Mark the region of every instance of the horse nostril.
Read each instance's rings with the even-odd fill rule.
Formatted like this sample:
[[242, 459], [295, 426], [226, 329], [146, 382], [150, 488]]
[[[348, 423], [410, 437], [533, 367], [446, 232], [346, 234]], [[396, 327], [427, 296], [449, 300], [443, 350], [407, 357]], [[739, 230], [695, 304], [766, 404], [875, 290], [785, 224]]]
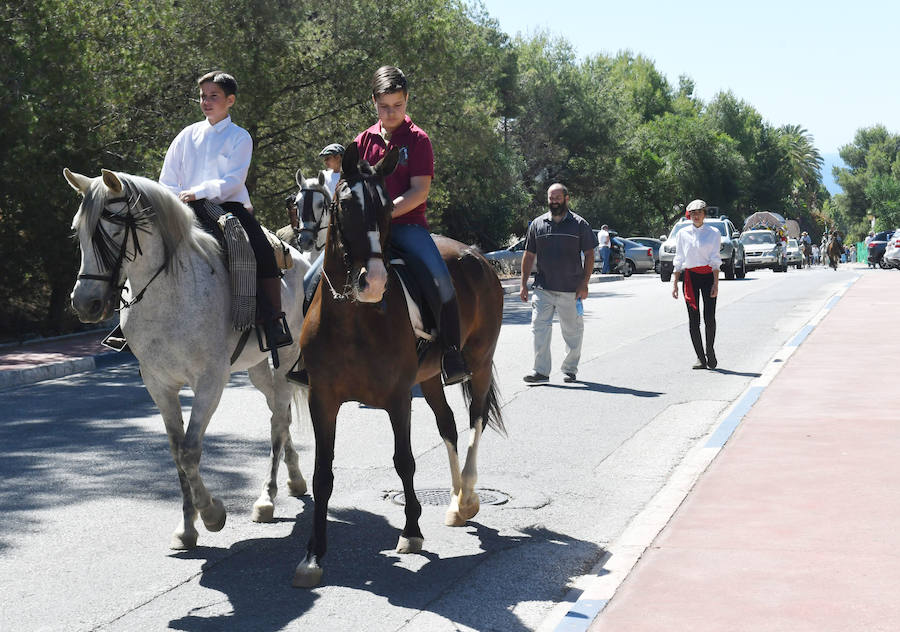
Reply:
[[100, 313], [103, 307], [102, 301], [98, 300], [94, 300], [89, 303], [89, 315], [96, 315]]
[[360, 290], [365, 290], [367, 286], [367, 275], [366, 271], [361, 271], [358, 278], [358, 286]]

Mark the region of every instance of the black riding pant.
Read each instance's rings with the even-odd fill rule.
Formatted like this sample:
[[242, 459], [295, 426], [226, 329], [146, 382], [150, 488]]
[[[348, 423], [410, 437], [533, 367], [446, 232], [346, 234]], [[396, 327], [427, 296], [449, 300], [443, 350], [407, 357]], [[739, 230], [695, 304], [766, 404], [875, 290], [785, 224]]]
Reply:
[[[257, 278], [280, 278], [280, 270], [276, 262], [273, 250], [260, 225], [253, 215], [240, 202], [225, 202], [219, 204], [226, 212], [230, 212], [238, 219], [248, 236], [248, 239], [257, 261]], [[204, 219], [204, 213], [195, 213], [204, 229], [213, 234], [219, 234], [217, 227], [208, 225], [208, 221]]]
[[700, 299], [702, 295], [703, 320], [705, 324], [706, 348], [705, 354], [700, 331], [700, 310], [692, 307], [687, 301], [687, 296], [685, 292], [685, 302], [688, 311], [690, 336], [698, 359], [705, 359], [709, 353], [713, 352], [716, 332], [716, 320], [715, 316], [716, 304], [716, 298], [710, 296], [714, 279], [713, 275], [718, 274], [718, 270], [707, 274], [693, 272], [685, 269], [684, 274], [690, 274], [693, 287], [694, 301], [698, 308], [701, 304]]

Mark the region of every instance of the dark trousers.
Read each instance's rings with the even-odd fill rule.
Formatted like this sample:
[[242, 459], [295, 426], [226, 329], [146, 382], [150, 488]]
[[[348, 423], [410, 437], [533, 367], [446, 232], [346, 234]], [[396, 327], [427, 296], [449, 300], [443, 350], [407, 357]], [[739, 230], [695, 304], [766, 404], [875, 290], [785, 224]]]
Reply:
[[690, 274], [694, 292], [695, 304], [699, 307], [701, 303], [700, 299], [702, 295], [703, 319], [705, 324], [706, 348], [705, 353], [700, 331], [700, 311], [687, 303], [687, 296], [685, 293], [685, 303], [688, 311], [690, 336], [698, 358], [704, 361], [708, 353], [713, 352], [716, 332], [716, 320], [715, 316], [716, 304], [716, 298], [710, 296], [714, 278], [713, 275], [718, 272], [703, 274], [685, 270], [685, 274]]
[[[273, 250], [260, 225], [253, 215], [239, 202], [225, 202], [219, 204], [226, 212], [230, 212], [238, 219], [248, 236], [248, 239], [257, 261], [257, 278], [280, 278], [280, 271], [276, 262]], [[217, 227], [209, 225], [204, 213], [194, 212], [204, 229], [213, 234], [219, 234]]]

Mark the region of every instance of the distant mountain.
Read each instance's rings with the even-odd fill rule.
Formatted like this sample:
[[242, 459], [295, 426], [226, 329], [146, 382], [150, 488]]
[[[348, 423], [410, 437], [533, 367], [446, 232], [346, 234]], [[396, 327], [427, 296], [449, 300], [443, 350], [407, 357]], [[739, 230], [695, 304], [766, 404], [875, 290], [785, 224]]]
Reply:
[[838, 154], [821, 154], [824, 160], [824, 164], [822, 169], [823, 183], [827, 190], [833, 195], [838, 193], [842, 193], [842, 189], [835, 181], [832, 174], [832, 170], [833, 166], [846, 167]]

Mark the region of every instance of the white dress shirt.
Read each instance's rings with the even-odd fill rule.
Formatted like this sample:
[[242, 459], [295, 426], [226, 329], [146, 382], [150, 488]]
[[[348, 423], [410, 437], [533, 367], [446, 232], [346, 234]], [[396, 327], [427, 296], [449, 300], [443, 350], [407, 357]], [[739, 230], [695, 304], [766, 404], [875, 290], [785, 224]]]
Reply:
[[325, 180], [325, 185], [328, 189], [333, 197], [336, 189], [337, 184], [341, 176], [341, 172], [336, 172], [330, 169], [326, 169], [321, 172], [324, 176]]
[[676, 250], [673, 262], [674, 270], [680, 272], [685, 269], [709, 265], [713, 270], [719, 270], [721, 266], [720, 248], [721, 244], [721, 234], [715, 227], [705, 224], [698, 228], [692, 224], [680, 230], [676, 236]]
[[242, 128], [234, 124], [229, 116], [213, 126], [206, 120], [192, 124], [181, 131], [172, 142], [166, 154], [159, 181], [177, 195], [182, 191], [190, 191], [198, 199], [207, 199], [218, 204], [231, 201], [240, 203], [246, 208], [252, 208], [245, 182], [251, 160], [253, 144], [250, 134]]

